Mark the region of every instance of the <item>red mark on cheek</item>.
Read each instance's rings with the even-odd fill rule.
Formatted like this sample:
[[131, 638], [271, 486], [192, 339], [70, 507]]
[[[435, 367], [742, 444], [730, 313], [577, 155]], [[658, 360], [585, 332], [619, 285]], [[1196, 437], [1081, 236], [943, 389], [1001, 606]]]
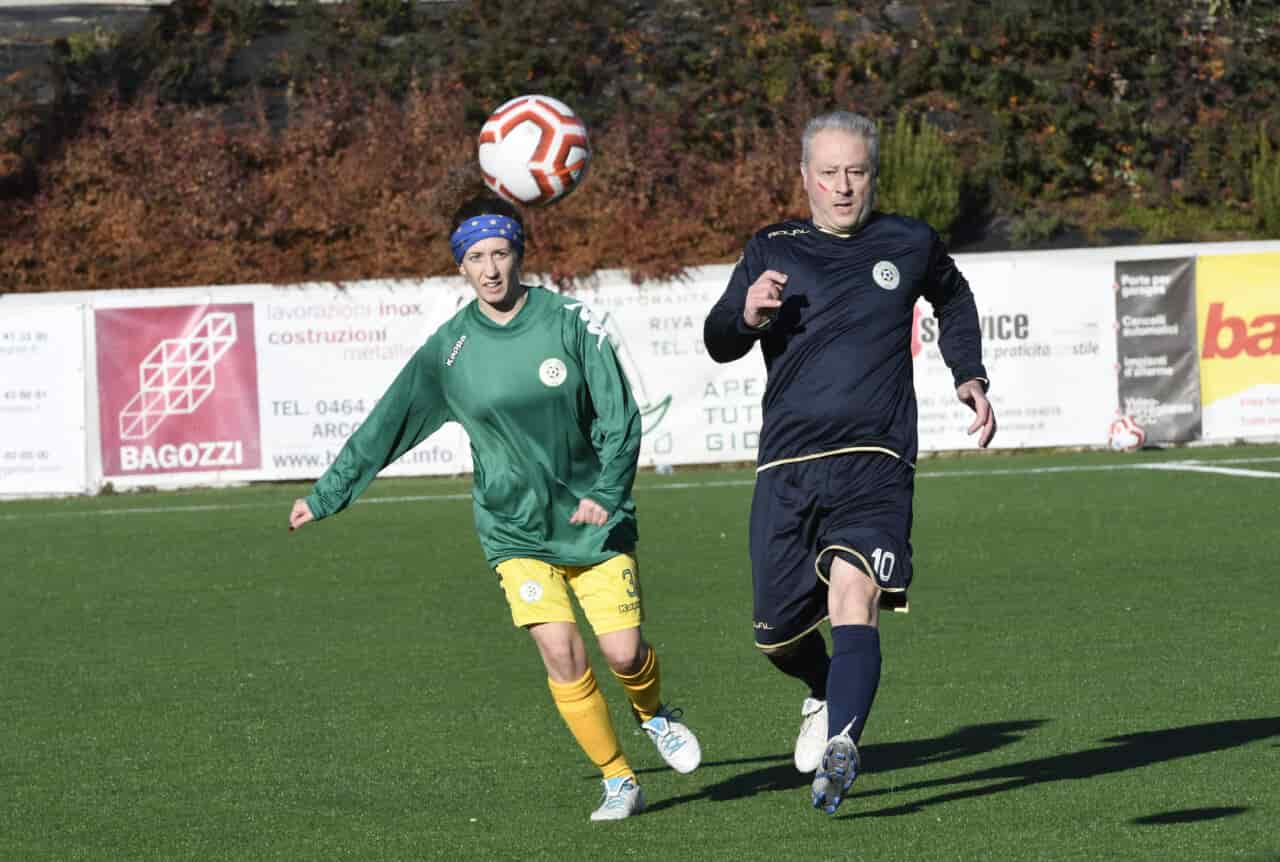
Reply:
[[815, 180], [815, 183], [820, 190], [826, 193], [831, 193], [831, 188], [825, 185], [819, 180]]

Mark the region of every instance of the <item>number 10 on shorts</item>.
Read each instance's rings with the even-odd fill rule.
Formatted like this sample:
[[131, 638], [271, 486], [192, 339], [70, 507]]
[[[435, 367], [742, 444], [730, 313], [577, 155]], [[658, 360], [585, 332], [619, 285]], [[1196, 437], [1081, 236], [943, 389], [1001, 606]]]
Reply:
[[883, 583], [888, 583], [891, 579], [896, 561], [894, 553], [886, 551], [881, 548], [877, 548], [872, 551], [871, 556], [874, 570], [879, 580]]

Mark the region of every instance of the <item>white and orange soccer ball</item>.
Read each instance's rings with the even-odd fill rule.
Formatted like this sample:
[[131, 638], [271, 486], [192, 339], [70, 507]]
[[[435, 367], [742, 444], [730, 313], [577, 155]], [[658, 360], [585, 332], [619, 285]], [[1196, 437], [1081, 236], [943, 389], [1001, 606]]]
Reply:
[[1130, 416], [1122, 415], [1112, 422], [1108, 431], [1108, 444], [1111, 449], [1118, 451], [1136, 451], [1144, 445], [1146, 438], [1145, 429]]
[[524, 95], [506, 102], [493, 112], [483, 126], [479, 138], [479, 161], [485, 184], [492, 191], [513, 203], [537, 206], [547, 205], [567, 195], [582, 181], [591, 158], [591, 153], [586, 126], [570, 107], [555, 98], [543, 95]]

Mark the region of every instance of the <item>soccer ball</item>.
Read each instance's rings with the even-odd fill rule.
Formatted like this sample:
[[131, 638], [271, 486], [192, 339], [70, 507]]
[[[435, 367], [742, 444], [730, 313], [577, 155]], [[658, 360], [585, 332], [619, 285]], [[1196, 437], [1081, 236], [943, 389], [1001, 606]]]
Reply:
[[524, 95], [508, 101], [495, 110], [484, 124], [479, 137], [479, 162], [486, 187], [512, 203], [538, 206], [549, 204], [569, 194], [583, 179], [591, 157], [586, 126], [571, 108], [556, 99], [543, 95]]
[[1108, 444], [1111, 449], [1126, 452], [1138, 450], [1144, 445], [1146, 438], [1146, 431], [1131, 416], [1123, 415], [1111, 422], [1108, 433]]

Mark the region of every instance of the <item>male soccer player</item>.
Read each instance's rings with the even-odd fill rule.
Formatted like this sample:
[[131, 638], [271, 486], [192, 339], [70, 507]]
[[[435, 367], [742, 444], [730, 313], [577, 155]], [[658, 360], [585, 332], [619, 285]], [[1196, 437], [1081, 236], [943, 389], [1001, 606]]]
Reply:
[[635, 506], [631, 496], [641, 437], [640, 415], [608, 337], [580, 302], [519, 281], [526, 233], [518, 211], [501, 199], [483, 197], [467, 202], [454, 216], [451, 243], [454, 259], [477, 297], [427, 338], [307, 497], [296, 501], [290, 515], [291, 530], [342, 511], [365, 489], [379, 471], [451, 420], [461, 423], [469, 434], [474, 462], [474, 513], [480, 544], [506, 595], [514, 624], [528, 630], [546, 668], [552, 699], [584, 753], [601, 771], [605, 791], [591, 821], [623, 819], [644, 810], [645, 798], [621, 747], [588, 658], [571, 603], [572, 591], [594, 631], [602, 653], [630, 702], [633, 714], [669, 766], [683, 774], [698, 767], [702, 753], [696, 736], [661, 699], [658, 654], [641, 636], [642, 604], [634, 548], [637, 537]]
[[[802, 772], [817, 771], [811, 788], [813, 806], [834, 814], [860, 769], [857, 746], [878, 687], [881, 663], [878, 617], [881, 605], [905, 608], [912, 572], [910, 536], [917, 423], [910, 344], [914, 305], [923, 295], [941, 323], [940, 347], [954, 378], [957, 396], [976, 412], [970, 431], [985, 448], [997, 429], [981, 354], [980, 324], [970, 289], [935, 232], [922, 221], [873, 211], [878, 165], [878, 130], [870, 120], [854, 113], [836, 112], [812, 118], [802, 136], [801, 176], [811, 217], [768, 226], [751, 237], [726, 289], [705, 320], [704, 341], [716, 362], [733, 362], [760, 342], [767, 371], [750, 536], [756, 643], [776, 668], [808, 685], [794, 762]], [[818, 626], [829, 617], [833, 649], [830, 656]]]

